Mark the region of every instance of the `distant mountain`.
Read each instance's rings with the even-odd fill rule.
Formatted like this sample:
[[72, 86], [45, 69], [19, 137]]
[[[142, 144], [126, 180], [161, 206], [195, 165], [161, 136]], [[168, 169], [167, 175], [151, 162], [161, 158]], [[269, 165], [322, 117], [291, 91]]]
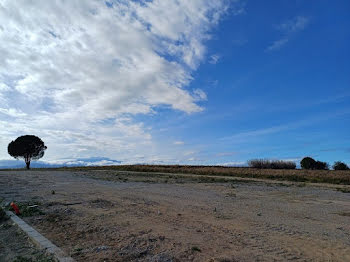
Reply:
[[25, 165], [24, 161], [14, 160], [0, 160], [0, 168], [18, 168], [25, 167]]
[[[81, 166], [98, 166], [117, 165], [121, 164], [121, 161], [115, 160], [109, 158], [103, 157], [92, 157], [88, 158], [65, 159], [54, 161], [31, 161], [31, 168], [52, 168], [61, 167], [68, 166], [66, 167]], [[25, 164], [23, 160], [0, 160], [0, 169], [15, 168], [25, 168]]]

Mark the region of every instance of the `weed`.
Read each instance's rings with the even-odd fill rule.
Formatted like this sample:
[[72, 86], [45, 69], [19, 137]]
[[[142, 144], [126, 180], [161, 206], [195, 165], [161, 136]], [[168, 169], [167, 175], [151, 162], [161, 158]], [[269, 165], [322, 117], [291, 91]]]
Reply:
[[345, 193], [350, 193], [350, 189], [346, 188], [337, 188], [337, 192], [338, 191]]
[[48, 214], [46, 217], [46, 221], [50, 222], [51, 223], [56, 223], [61, 221], [62, 219], [62, 218], [59, 214], [55, 214], [51, 213], [52, 214]]
[[13, 262], [32, 262], [34, 261], [30, 258], [27, 258], [22, 256], [17, 256]]
[[236, 194], [233, 192], [229, 192], [225, 195], [228, 197], [236, 197]]
[[191, 249], [192, 251], [197, 252], [201, 252], [201, 249], [199, 247], [195, 246], [194, 245]]
[[17, 256], [13, 262], [56, 262], [57, 260], [52, 257], [45, 254], [40, 254], [36, 256], [34, 257], [36, 258], [29, 258], [21, 256]]
[[[20, 216], [25, 217], [29, 217], [39, 215], [43, 215], [44, 213], [40, 210], [39, 206], [42, 204], [39, 202], [17, 202], [16, 204], [18, 207], [20, 211]], [[9, 206], [9, 210], [13, 211], [13, 208]]]
[[76, 249], [75, 247], [72, 253], [75, 255], [80, 255], [82, 253], [83, 249], [84, 248], [78, 247]]
[[0, 221], [4, 221], [8, 219], [8, 217], [3, 209], [0, 207]]
[[341, 216], [345, 216], [350, 217], [350, 212], [343, 212], [339, 213], [336, 213]]
[[12, 227], [12, 224], [8, 223], [5, 223], [1, 225], [0, 228], [4, 229], [8, 229]]

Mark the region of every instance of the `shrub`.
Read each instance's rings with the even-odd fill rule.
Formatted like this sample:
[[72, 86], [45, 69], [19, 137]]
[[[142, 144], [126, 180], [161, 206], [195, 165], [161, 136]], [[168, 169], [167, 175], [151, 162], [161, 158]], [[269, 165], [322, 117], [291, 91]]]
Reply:
[[254, 168], [267, 168], [268, 164], [268, 160], [260, 159], [252, 159], [254, 160], [249, 160], [248, 162], [248, 166]]
[[316, 161], [316, 164], [314, 169], [321, 170], [328, 170], [329, 168], [329, 164], [325, 162], [320, 161]]
[[325, 162], [319, 161], [317, 161], [310, 157], [306, 157], [301, 160], [300, 164], [303, 170], [304, 169], [322, 170], [328, 170], [329, 168], [329, 164]]
[[270, 164], [271, 167], [269, 168], [276, 169], [295, 169], [296, 167], [296, 166], [295, 162], [291, 161], [287, 161], [278, 160], [274, 161], [271, 161]]
[[345, 163], [338, 161], [336, 161], [333, 166], [333, 169], [336, 170], [349, 170], [349, 168]]
[[294, 169], [296, 168], [296, 164], [294, 162], [290, 161], [275, 160], [257, 159], [252, 159], [254, 160], [249, 160], [248, 163], [249, 167], [263, 169]]
[[315, 169], [316, 165], [316, 160], [312, 159], [314, 158], [309, 157], [305, 157], [301, 160], [300, 164], [302, 169]]

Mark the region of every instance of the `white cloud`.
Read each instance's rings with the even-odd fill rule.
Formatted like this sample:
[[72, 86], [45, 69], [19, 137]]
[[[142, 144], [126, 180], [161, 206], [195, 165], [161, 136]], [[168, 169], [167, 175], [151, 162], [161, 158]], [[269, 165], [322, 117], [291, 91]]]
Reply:
[[287, 38], [283, 38], [278, 40], [277, 40], [272, 43], [267, 49], [269, 51], [271, 51], [279, 49], [289, 41]]
[[0, 83], [0, 90], [1, 92], [10, 91], [10, 87], [9, 87], [4, 83]]
[[203, 90], [199, 89], [194, 89], [193, 92], [193, 96], [195, 101], [203, 101], [207, 100], [207, 96], [205, 92]]
[[184, 145], [184, 142], [182, 141], [174, 141], [174, 143], [172, 144], [177, 145]]
[[275, 26], [277, 30], [281, 31], [284, 35], [283, 37], [275, 41], [269, 46], [267, 47], [266, 51], [272, 51], [280, 49], [283, 46], [288, 43], [291, 37], [296, 33], [300, 31], [304, 30], [309, 23], [309, 18], [307, 17], [302, 16], [298, 16], [294, 18], [286, 21], [276, 26]]
[[[153, 143], [150, 131], [143, 123], [133, 122], [132, 115], [138, 114], [155, 114], [158, 106], [165, 106], [188, 113], [198, 112], [204, 109], [196, 103], [207, 98], [205, 93], [199, 89], [190, 91], [188, 87], [192, 79], [191, 74], [205, 57], [205, 41], [210, 38], [210, 30], [227, 10], [227, 1], [193, 0], [166, 1], [162, 0], [147, 1], [143, 3], [125, 0], [112, 2], [112, 6], [107, 6], [104, 1], [51, 1], [39, 0], [35, 2], [0, 0], [0, 100], [2, 107], [0, 115], [0, 120], [6, 129], [1, 129], [0, 134], [4, 140], [12, 140], [18, 135], [26, 133], [38, 134], [50, 144], [47, 154], [52, 158], [67, 155], [72, 156], [78, 152], [97, 155], [121, 155], [140, 150], [143, 146], [147, 152]], [[6, 157], [7, 152], [0, 150], [0, 158]], [[10, 122], [1, 113], [16, 119]]]
[[218, 163], [215, 165], [220, 166], [231, 166], [242, 167], [247, 165], [248, 164], [244, 161], [231, 161], [233, 162]]
[[231, 156], [238, 154], [238, 152], [219, 152], [221, 153], [217, 153], [216, 156], [220, 157], [224, 157]]
[[23, 117], [27, 115], [23, 112], [14, 108], [0, 108], [0, 114], [4, 114], [11, 117]]
[[211, 55], [210, 58], [209, 63], [213, 64], [217, 64], [220, 58], [221, 57], [217, 54], [213, 54], [215, 55]]
[[304, 157], [299, 157], [295, 158], [288, 158], [280, 159], [284, 161], [295, 162], [297, 163], [301, 161], [300, 160]]
[[302, 30], [307, 26], [309, 22], [309, 18], [301, 16], [298, 16], [279, 25], [276, 28], [282, 31], [287, 33], [296, 32]]

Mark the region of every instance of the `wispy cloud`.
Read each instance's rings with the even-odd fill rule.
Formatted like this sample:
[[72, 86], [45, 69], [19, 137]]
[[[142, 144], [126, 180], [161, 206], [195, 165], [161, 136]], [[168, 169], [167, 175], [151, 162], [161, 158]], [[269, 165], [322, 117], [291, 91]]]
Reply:
[[230, 162], [218, 163], [215, 165], [220, 166], [237, 166], [235, 167], [247, 166], [247, 162], [245, 161], [232, 161]]
[[283, 38], [278, 40], [277, 40], [272, 43], [267, 49], [267, 51], [271, 51], [280, 49], [280, 48], [286, 44], [289, 40], [288, 38]]
[[199, 89], [194, 89], [193, 93], [194, 101], [203, 101], [207, 100], [207, 96], [205, 92], [203, 90]]
[[174, 143], [172, 144], [177, 145], [184, 145], [184, 142], [182, 141], [174, 141]]
[[287, 44], [292, 36], [296, 33], [300, 31], [304, 30], [309, 23], [309, 18], [307, 17], [302, 16], [298, 16], [290, 20], [288, 20], [276, 26], [275, 27], [275, 28], [283, 33], [283, 37], [279, 39], [274, 41], [271, 45], [266, 48], [266, 51], [272, 51], [280, 49], [282, 47]]
[[309, 18], [302, 16], [298, 16], [293, 19], [287, 21], [275, 27], [285, 33], [291, 33], [303, 30], [307, 26], [309, 22]]
[[210, 58], [209, 63], [213, 64], [217, 64], [219, 62], [220, 56], [221, 55], [215, 54], [213, 55], [211, 55]]
[[302, 120], [287, 123], [270, 127], [237, 133], [230, 136], [223, 137], [219, 140], [233, 140], [238, 142], [253, 138], [279, 133], [283, 131], [287, 131], [307, 126], [330, 119], [341, 116], [350, 115], [350, 108], [334, 112], [326, 114], [319, 115], [315, 117], [306, 118]]
[[217, 153], [216, 156], [221, 157], [232, 156], [238, 154], [238, 152], [219, 152], [221, 153]]

